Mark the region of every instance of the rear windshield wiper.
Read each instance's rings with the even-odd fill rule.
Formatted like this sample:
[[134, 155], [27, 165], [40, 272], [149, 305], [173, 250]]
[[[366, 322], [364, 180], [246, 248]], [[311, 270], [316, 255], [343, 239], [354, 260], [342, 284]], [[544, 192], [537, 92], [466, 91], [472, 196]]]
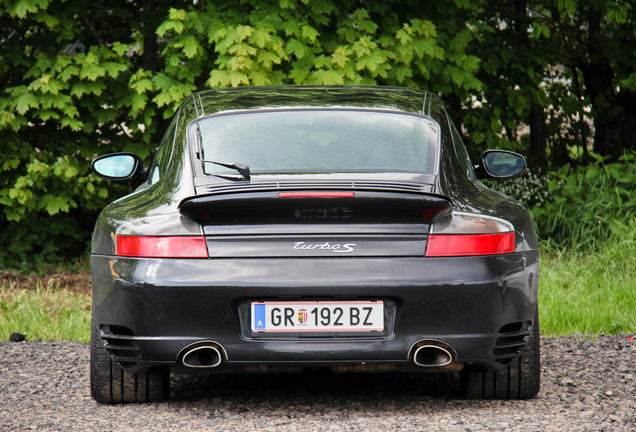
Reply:
[[222, 166], [228, 168], [236, 170], [244, 179], [249, 179], [251, 174], [250, 172], [250, 168], [246, 165], [241, 164], [237, 163], [227, 163], [216, 161], [207, 160], [201, 159], [201, 162], [206, 163], [210, 163]]
[[244, 179], [250, 179], [250, 175], [251, 175], [249, 167], [247, 165], [236, 163], [228, 163], [203, 159], [203, 146], [202, 137], [200, 129], [198, 122], [197, 124], [196, 132], [198, 143], [198, 147], [197, 156], [201, 161], [203, 163], [210, 163], [236, 170]]

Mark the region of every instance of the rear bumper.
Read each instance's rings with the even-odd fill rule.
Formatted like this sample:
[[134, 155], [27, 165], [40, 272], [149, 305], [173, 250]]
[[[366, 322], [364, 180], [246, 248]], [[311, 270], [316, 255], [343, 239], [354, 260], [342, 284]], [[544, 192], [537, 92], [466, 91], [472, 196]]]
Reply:
[[[539, 263], [537, 253], [533, 251], [498, 256], [453, 258], [223, 259], [137, 259], [94, 255], [91, 262], [93, 277], [93, 312], [112, 357], [130, 371], [136, 372], [158, 364], [174, 365], [181, 350], [190, 344], [204, 340], [213, 341], [221, 346], [224, 358], [217, 371], [256, 366], [324, 366], [372, 364], [409, 368], [413, 346], [420, 340], [434, 340], [450, 345], [456, 354], [455, 363], [479, 363], [493, 369], [501, 369], [515, 358], [523, 348], [536, 313]], [[393, 326], [389, 334], [379, 337], [253, 339], [245, 336], [239, 305], [250, 300], [290, 300], [299, 299], [382, 299], [395, 305]]]

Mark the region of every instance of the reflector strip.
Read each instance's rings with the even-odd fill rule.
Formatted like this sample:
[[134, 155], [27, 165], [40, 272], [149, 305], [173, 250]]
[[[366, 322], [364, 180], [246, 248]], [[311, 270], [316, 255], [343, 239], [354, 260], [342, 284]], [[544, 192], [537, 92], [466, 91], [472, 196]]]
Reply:
[[352, 198], [355, 196], [354, 192], [281, 192], [277, 195], [282, 198]]
[[204, 236], [117, 236], [116, 240], [117, 252], [117, 256], [140, 257], [144, 257], [153, 258], [157, 257], [168, 258], [208, 258], [207, 248]]
[[465, 256], [488, 255], [511, 253], [515, 251], [515, 232], [508, 232], [506, 233], [482, 234], [460, 234], [454, 235], [432, 234], [428, 237], [426, 256], [431, 257], [454, 256]]

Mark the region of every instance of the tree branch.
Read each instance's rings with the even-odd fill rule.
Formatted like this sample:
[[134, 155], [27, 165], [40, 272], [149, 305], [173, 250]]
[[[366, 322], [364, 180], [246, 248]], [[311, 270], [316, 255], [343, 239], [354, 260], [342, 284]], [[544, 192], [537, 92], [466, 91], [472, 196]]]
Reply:
[[84, 15], [80, 15], [80, 19], [82, 22], [95, 38], [98, 42], [98, 43], [102, 45], [106, 45], [106, 43], [90, 20], [85, 16]]

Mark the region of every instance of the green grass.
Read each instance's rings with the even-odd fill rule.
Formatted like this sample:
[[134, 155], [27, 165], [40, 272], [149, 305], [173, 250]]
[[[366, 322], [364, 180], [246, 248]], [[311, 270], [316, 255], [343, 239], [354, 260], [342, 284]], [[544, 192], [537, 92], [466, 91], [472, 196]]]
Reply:
[[541, 331], [543, 335], [555, 336], [573, 334], [579, 332], [587, 335], [629, 333], [636, 333], [636, 235], [632, 234], [623, 239], [611, 238], [596, 252], [572, 252], [568, 250], [548, 250], [544, 246], [541, 258], [539, 305]]
[[[587, 335], [629, 333], [636, 333], [636, 233], [624, 239], [611, 238], [604, 242], [604, 246], [595, 252], [575, 252], [542, 246], [539, 303], [542, 335], [557, 336], [581, 333]], [[0, 340], [7, 340], [13, 332], [25, 334], [27, 339], [88, 341], [90, 336], [90, 318], [91, 300], [90, 295], [76, 293], [64, 287], [38, 284], [35, 290], [22, 289], [5, 282], [0, 288]]]
[[78, 294], [66, 289], [51, 285], [44, 287], [39, 283], [35, 290], [22, 289], [16, 288], [13, 284], [3, 283], [0, 287], [0, 340], [8, 340], [12, 333], [20, 333], [25, 335], [28, 340], [66, 340], [86, 342], [90, 339], [90, 321], [91, 297], [87, 294]]

